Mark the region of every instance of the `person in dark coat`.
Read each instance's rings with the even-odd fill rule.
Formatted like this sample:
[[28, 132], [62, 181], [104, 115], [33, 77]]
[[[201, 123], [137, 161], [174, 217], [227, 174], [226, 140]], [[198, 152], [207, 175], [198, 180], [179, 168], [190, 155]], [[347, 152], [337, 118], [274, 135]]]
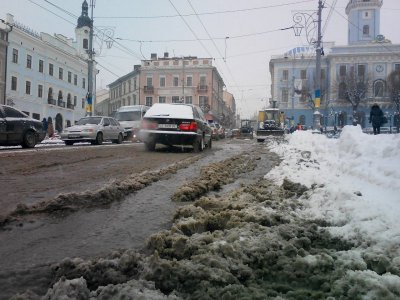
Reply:
[[46, 118], [43, 118], [42, 122], [43, 126], [43, 132], [44, 130], [47, 134], [48, 127], [48, 123]]
[[383, 111], [382, 111], [377, 103], [374, 103], [371, 108], [369, 122], [372, 123], [372, 124], [374, 135], [379, 134], [380, 134], [380, 129], [382, 122], [383, 115]]

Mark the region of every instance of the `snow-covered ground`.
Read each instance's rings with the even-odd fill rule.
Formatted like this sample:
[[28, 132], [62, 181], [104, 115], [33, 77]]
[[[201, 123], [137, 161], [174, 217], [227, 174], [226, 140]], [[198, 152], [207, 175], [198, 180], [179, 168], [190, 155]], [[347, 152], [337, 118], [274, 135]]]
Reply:
[[[375, 255], [378, 260], [387, 257], [400, 267], [400, 134], [367, 135], [363, 133], [359, 126], [345, 126], [339, 139], [328, 139], [324, 135], [314, 134], [308, 131], [297, 131], [286, 137], [287, 143], [274, 143], [270, 148], [285, 160], [268, 174], [268, 178], [274, 178], [279, 185], [285, 177], [293, 181], [301, 183], [309, 187], [316, 183], [314, 191], [309, 198], [303, 200], [306, 208], [300, 213], [313, 218], [321, 218], [332, 224], [330, 231], [333, 235], [354, 241], [358, 246], [359, 255]], [[397, 275], [397, 283], [400, 279]], [[366, 271], [365, 276], [369, 276]]]

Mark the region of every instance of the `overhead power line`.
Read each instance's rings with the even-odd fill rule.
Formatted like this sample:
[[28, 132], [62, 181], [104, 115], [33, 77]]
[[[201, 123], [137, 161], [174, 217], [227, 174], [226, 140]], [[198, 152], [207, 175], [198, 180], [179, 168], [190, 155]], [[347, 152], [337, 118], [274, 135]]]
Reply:
[[216, 11], [210, 12], [206, 12], [195, 14], [197, 13], [191, 14], [184, 14], [170, 15], [148, 16], [99, 16], [95, 18], [99, 19], [101, 18], [104, 19], [151, 19], [168, 18], [185, 17], [189, 17], [199, 15], [209, 15], [222, 14], [242, 12], [252, 11], [259, 10], [268, 9], [278, 7], [287, 6], [304, 3], [311, 2], [315, 1], [313, 0], [303, 0], [301, 1], [291, 2], [274, 5], [249, 8], [233, 10]]

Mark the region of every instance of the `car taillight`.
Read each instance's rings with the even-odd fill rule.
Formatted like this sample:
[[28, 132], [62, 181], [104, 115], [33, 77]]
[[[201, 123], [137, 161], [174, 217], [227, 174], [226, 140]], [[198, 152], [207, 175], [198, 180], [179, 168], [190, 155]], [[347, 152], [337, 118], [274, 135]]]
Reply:
[[141, 128], [144, 129], [157, 129], [157, 123], [152, 121], [144, 120], [141, 123]]
[[182, 123], [179, 125], [179, 129], [182, 131], [190, 131], [197, 132], [198, 128], [197, 122], [193, 121], [189, 123]]

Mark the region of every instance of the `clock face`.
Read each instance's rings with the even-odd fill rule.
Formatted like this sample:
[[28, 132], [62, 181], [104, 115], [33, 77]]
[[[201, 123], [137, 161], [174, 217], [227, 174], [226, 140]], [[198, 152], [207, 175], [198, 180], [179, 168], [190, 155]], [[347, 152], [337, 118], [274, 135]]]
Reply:
[[383, 67], [382, 65], [377, 65], [376, 68], [377, 73], [378, 72], [382, 72], [384, 68]]

